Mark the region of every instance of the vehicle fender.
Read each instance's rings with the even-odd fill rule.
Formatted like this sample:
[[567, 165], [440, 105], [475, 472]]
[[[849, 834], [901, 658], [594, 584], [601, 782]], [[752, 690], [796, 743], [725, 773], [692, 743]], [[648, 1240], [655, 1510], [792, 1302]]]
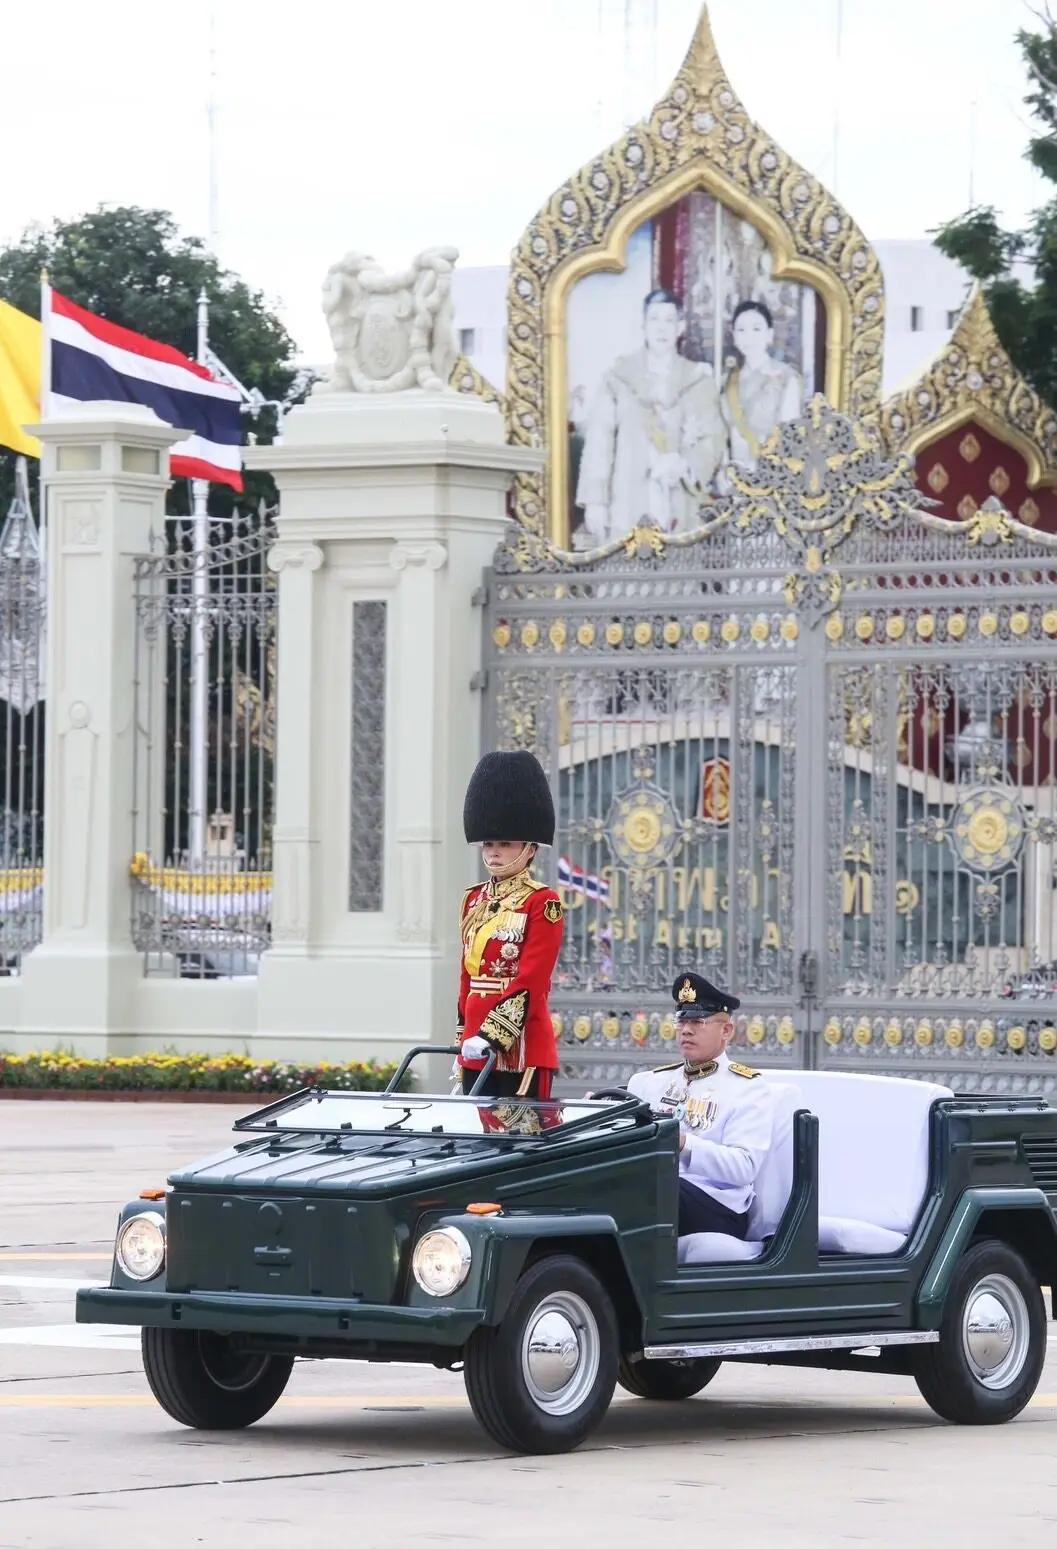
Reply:
[[919, 1321], [923, 1328], [939, 1327], [943, 1305], [951, 1279], [959, 1261], [971, 1242], [983, 1217], [995, 1212], [1035, 1213], [1048, 1246], [1052, 1243], [1053, 1254], [1057, 1259], [1057, 1222], [1044, 1194], [1039, 1188], [975, 1188], [964, 1191], [955, 1205], [939, 1243], [933, 1253], [920, 1285], [917, 1297]]
[[614, 1217], [600, 1214], [558, 1215], [537, 1214], [512, 1216], [445, 1216], [438, 1225], [458, 1227], [471, 1242], [475, 1271], [470, 1278], [476, 1305], [484, 1310], [487, 1325], [499, 1324], [507, 1312], [515, 1287], [532, 1253], [542, 1242], [552, 1246], [556, 1253], [566, 1252], [584, 1259], [599, 1273], [624, 1319], [641, 1320], [644, 1311]]

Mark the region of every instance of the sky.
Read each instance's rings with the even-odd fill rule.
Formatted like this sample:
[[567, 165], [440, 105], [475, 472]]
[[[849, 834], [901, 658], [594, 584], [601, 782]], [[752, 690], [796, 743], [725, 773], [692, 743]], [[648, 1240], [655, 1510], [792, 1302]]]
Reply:
[[[104, 203], [168, 208], [185, 231], [210, 238], [210, 97], [215, 104], [217, 256], [275, 303], [305, 359], [320, 364], [331, 357], [318, 295], [328, 266], [351, 248], [400, 269], [425, 246], [454, 244], [462, 266], [504, 264], [528, 222], [561, 181], [621, 133], [625, 115], [645, 113], [676, 73], [695, 27], [700, 0], [626, 0], [635, 17], [628, 51], [623, 0], [176, 0], [49, 0], [45, 35], [39, 7], [10, 6], [4, 16], [0, 138], [7, 151], [0, 187], [0, 242], [12, 241], [28, 224], [75, 217]], [[1009, 224], [1021, 224], [1043, 190], [1022, 156], [1030, 131], [1015, 30], [1035, 24], [1024, 0], [714, 0], [709, 10], [721, 57], [745, 106], [787, 150], [837, 194], [871, 239], [914, 238], [975, 202], [995, 204]]]

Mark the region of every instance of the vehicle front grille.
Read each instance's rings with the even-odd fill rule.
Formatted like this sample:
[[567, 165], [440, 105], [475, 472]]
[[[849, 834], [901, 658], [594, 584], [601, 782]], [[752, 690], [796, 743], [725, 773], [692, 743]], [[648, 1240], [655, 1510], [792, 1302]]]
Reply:
[[1024, 1137], [1021, 1142], [1025, 1158], [1028, 1164], [1035, 1185], [1048, 1194], [1057, 1194], [1057, 1138], [1045, 1137]]

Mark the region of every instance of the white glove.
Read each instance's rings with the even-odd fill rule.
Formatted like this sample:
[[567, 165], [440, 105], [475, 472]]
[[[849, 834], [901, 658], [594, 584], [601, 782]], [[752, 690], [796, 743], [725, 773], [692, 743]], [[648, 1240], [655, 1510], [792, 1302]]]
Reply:
[[467, 1039], [461, 1044], [461, 1053], [464, 1059], [484, 1059], [491, 1051], [491, 1047], [486, 1039], [478, 1035]]

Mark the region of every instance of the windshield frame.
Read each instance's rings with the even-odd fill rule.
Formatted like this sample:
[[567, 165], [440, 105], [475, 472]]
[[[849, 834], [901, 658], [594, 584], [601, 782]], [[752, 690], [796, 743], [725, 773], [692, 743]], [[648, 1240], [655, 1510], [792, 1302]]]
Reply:
[[[294, 1135], [363, 1136], [444, 1141], [547, 1142], [584, 1131], [618, 1118], [623, 1119], [642, 1113], [642, 1100], [630, 1094], [625, 1102], [597, 1101], [585, 1098], [568, 1098], [565, 1105], [592, 1109], [567, 1122], [527, 1134], [521, 1131], [482, 1131], [408, 1130], [397, 1126], [360, 1128], [355, 1121], [356, 1104], [385, 1102], [397, 1109], [453, 1105], [494, 1108], [498, 1102], [513, 1102], [519, 1108], [546, 1111], [562, 1100], [500, 1099], [493, 1097], [389, 1092], [357, 1092], [309, 1087], [284, 1095], [281, 1099], [234, 1121], [233, 1131], [261, 1135]], [[282, 1123], [284, 1116], [305, 1111], [313, 1101], [320, 1103], [324, 1098], [339, 1099], [349, 1104], [348, 1118], [341, 1124]]]

